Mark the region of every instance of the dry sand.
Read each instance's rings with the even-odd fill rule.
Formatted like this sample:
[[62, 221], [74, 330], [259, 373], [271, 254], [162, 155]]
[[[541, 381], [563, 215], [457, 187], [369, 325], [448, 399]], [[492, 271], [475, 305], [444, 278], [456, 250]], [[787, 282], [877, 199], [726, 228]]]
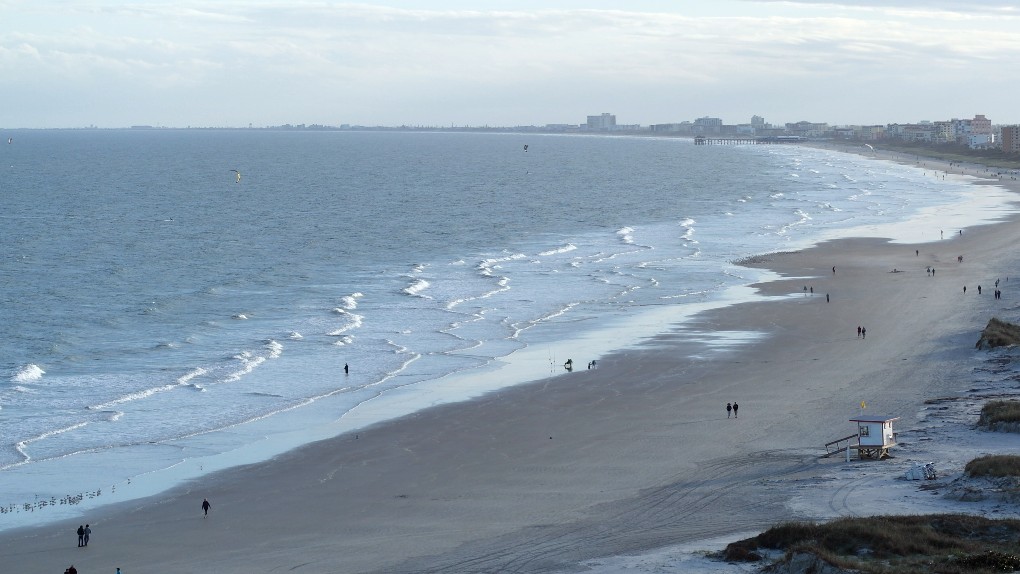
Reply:
[[[694, 571], [674, 555], [655, 561], [664, 548], [755, 533], [783, 520], [940, 508], [931, 495], [891, 476], [912, 458], [948, 452], [920, 436], [931, 424], [926, 399], [964, 395], [983, 356], [972, 348], [989, 317], [1014, 318], [1020, 296], [1004, 278], [1016, 270], [1020, 227], [1013, 222], [971, 229], [935, 243], [898, 246], [879, 239], [837, 240], [800, 252], [763, 258], [754, 265], [774, 269], [785, 278], [759, 286], [773, 301], [738, 305], [697, 315], [695, 329], [763, 332], [761, 341], [692, 360], [682, 336], [667, 332], [640, 348], [603, 357], [597, 370], [581, 370], [456, 404], [440, 406], [349, 435], [310, 445], [267, 462], [225, 471], [161, 495], [104, 509], [88, 517], [94, 533], [88, 549], [76, 548], [77, 520], [0, 534], [0, 572], [53, 574], [73, 563], [81, 574], [161, 572], [269, 573], [568, 572], [585, 561], [600, 572], [634, 571], [643, 559], [649, 572], [673, 563], [677, 571]], [[869, 414], [896, 416], [902, 444], [893, 461], [845, 463], [840, 457], [820, 458], [825, 442], [856, 432], [847, 419], [859, 413], [864, 400]], [[1016, 446], [998, 435], [986, 441], [992, 451]], [[726, 419], [725, 403], [740, 403], [739, 419]], [[205, 496], [213, 503], [209, 517], [203, 518], [200, 505]], [[1003, 278], [1001, 301], [992, 295], [994, 279]], [[640, 559], [611, 557], [657, 551]], [[867, 327], [867, 339], [857, 338], [857, 325]]]

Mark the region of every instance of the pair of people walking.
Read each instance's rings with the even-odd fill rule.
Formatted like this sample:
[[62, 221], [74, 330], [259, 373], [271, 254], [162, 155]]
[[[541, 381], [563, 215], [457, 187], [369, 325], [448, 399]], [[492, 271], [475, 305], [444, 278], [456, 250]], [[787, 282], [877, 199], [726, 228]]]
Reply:
[[730, 417], [732, 413], [733, 418], [737, 418], [738, 414], [738, 404], [735, 402], [731, 403], [727, 403], [726, 407], [727, 413], [727, 418], [731, 418]]
[[78, 536], [78, 547], [86, 547], [89, 541], [91, 533], [91, 529], [89, 523], [84, 525], [80, 525], [76, 532]]

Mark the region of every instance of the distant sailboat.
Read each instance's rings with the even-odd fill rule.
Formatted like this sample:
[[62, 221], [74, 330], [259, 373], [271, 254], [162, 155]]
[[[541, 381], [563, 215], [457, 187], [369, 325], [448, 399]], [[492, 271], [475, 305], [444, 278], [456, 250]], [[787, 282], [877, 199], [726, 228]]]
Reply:
[[236, 173], [236, 183], [240, 183], [241, 179], [241, 174], [238, 170], [234, 169], [229, 171]]
[[8, 139], [8, 144], [12, 144], [13, 139], [14, 138], [10, 137]]

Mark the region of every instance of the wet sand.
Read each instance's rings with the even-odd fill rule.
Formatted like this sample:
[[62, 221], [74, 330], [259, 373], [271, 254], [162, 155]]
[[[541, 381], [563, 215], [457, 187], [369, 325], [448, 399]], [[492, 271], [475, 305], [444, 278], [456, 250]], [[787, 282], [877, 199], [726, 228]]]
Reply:
[[[94, 532], [88, 549], [76, 548], [77, 520], [0, 534], [0, 571], [52, 574], [74, 564], [80, 572], [221, 572], [395, 573], [404, 572], [554, 572], [570, 570], [582, 561], [762, 530], [781, 520], [816, 517], [795, 502], [805, 491], [772, 485], [828, 472], [840, 461], [819, 457], [826, 442], [856, 432], [848, 421], [866, 400], [868, 414], [898, 416], [904, 429], [918, 422], [925, 399], [959, 392], [979, 333], [991, 315], [1017, 313], [1020, 295], [1005, 278], [1016, 269], [1020, 227], [1014, 222], [969, 229], [933, 243], [902, 245], [879, 239], [838, 239], [801, 252], [764, 256], [748, 264], [774, 270], [785, 278], [758, 287], [773, 300], [733, 306], [697, 315], [691, 328], [762, 333], [759, 341], [695, 358], [680, 332], [665, 333], [639, 348], [602, 357], [596, 370], [583, 369], [461, 403], [440, 406], [352, 434], [312, 444], [263, 463], [221, 472], [158, 496], [102, 509], [87, 518]], [[825, 493], [831, 513], [856, 512], [855, 500]], [[739, 418], [727, 418], [726, 402], [740, 404]], [[992, 297], [995, 278], [1002, 278], [1003, 299]], [[207, 519], [201, 512], [203, 497], [213, 504]], [[867, 328], [867, 339], [857, 338], [858, 324]]]

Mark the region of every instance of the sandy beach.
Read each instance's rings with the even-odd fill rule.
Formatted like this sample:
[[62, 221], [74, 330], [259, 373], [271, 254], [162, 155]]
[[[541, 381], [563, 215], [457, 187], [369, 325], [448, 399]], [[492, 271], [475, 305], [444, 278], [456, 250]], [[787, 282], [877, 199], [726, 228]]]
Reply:
[[[595, 370], [583, 369], [461, 403], [439, 406], [359, 432], [306, 446], [267, 462], [228, 470], [155, 497], [106, 508], [85, 518], [94, 532], [88, 548], [76, 548], [77, 520], [0, 534], [0, 572], [53, 574], [74, 564], [80, 574], [124, 572], [343, 573], [643, 571], [746, 571], [746, 566], [689, 563], [691, 553], [759, 532], [780, 521], [897, 512], [973, 511], [1016, 517], [1020, 507], [948, 501], [899, 478], [914, 462], [933, 460], [947, 481], [973, 456], [1016, 449], [1017, 437], [973, 430], [975, 371], [989, 356], [974, 349], [979, 333], [991, 316], [1015, 322], [1020, 298], [1017, 246], [1020, 232], [1014, 217], [1007, 223], [945, 232], [942, 240], [913, 246], [873, 238], [834, 240], [804, 251], [763, 256], [747, 264], [776, 271], [783, 279], [757, 286], [771, 301], [737, 305], [697, 315], [691, 328], [760, 333], [756, 341], [691, 360], [681, 332], [665, 333], [639, 348], [601, 357]], [[900, 444], [889, 461], [846, 461], [840, 457], [821, 458], [824, 444], [857, 431], [847, 419], [860, 414], [863, 400], [868, 414], [894, 416]], [[949, 410], [934, 409], [926, 400], [951, 398]], [[726, 402], [739, 402], [739, 418], [727, 418]], [[208, 517], [202, 516], [203, 497], [212, 503]], [[992, 297], [997, 278], [1002, 299]]]

